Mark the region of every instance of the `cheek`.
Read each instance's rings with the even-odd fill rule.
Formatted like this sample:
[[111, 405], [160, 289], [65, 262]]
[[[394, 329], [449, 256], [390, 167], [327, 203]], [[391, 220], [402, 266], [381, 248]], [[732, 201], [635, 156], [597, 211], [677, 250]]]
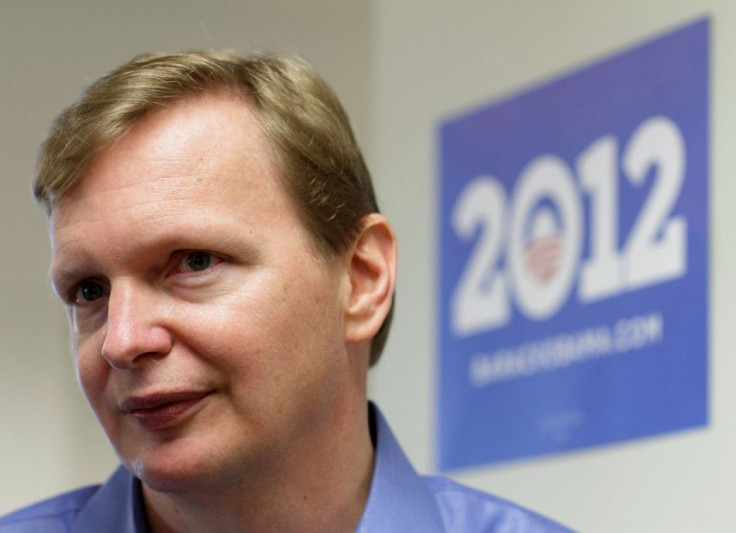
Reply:
[[96, 412], [97, 410], [99, 401], [104, 391], [108, 373], [108, 366], [105, 360], [100, 356], [98, 351], [91, 349], [83, 343], [77, 343], [73, 348], [75, 368], [79, 384], [88, 401]]
[[186, 321], [191, 327], [184, 334], [202, 356], [216, 359], [211, 362], [218, 366], [227, 366], [231, 370], [240, 372], [246, 371], [255, 379], [265, 379], [271, 382], [276, 382], [296, 373], [305, 365], [314, 363], [315, 356], [329, 357], [324, 351], [328, 343], [340, 336], [340, 324], [336, 317], [334, 299], [324, 296], [325, 287], [270, 280], [257, 286], [260, 290], [241, 291], [232, 295], [215, 307], [200, 307], [195, 315], [189, 315]]

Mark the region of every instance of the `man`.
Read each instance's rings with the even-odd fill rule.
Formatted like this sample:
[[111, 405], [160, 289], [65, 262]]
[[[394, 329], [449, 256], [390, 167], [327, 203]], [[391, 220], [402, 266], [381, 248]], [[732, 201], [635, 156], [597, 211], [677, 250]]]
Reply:
[[567, 531], [552, 522], [497, 499], [438, 478], [421, 479], [413, 472], [378, 411], [366, 401], [366, 373], [379, 357], [388, 332], [396, 271], [396, 241], [390, 225], [378, 211], [369, 175], [340, 104], [325, 83], [304, 64], [293, 58], [254, 56], [244, 59], [223, 52], [140, 56], [101, 79], [57, 119], [41, 153], [34, 193], [48, 211], [53, 254], [51, 272], [55, 291], [68, 307], [77, 373], [84, 392], [123, 465], [106, 484], [65, 494], [0, 519], [0, 531], [150, 532], [314, 532]]

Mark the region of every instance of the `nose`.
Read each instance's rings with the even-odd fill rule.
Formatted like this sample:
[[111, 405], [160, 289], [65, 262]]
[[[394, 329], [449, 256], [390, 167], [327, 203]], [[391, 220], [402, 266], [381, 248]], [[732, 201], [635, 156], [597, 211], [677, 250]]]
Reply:
[[159, 357], [170, 353], [173, 342], [165, 323], [165, 315], [160, 295], [152, 288], [138, 286], [132, 282], [123, 282], [111, 287], [108, 303], [106, 333], [101, 351], [102, 355], [113, 368], [122, 369], [131, 368], [145, 356]]

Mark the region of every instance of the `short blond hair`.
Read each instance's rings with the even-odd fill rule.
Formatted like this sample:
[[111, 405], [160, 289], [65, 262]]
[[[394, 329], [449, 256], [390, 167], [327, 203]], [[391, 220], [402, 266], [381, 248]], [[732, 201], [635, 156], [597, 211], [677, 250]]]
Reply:
[[[364, 216], [378, 211], [372, 181], [344, 110], [335, 94], [321, 77], [305, 62], [296, 57], [259, 54], [243, 57], [226, 52], [187, 52], [174, 54], [149, 54], [136, 57], [93, 83], [76, 102], [62, 112], [53, 123], [49, 136], [41, 147], [33, 189], [35, 197], [50, 213], [63, 195], [83, 176], [96, 156], [113, 143], [121, 138], [145, 115], [188, 97], [211, 92], [227, 91], [247, 102], [271, 148], [285, 185], [320, 252], [329, 258], [347, 250], [358, 236]], [[385, 344], [392, 315], [391, 310], [372, 342], [370, 360], [372, 366], [378, 360]]]

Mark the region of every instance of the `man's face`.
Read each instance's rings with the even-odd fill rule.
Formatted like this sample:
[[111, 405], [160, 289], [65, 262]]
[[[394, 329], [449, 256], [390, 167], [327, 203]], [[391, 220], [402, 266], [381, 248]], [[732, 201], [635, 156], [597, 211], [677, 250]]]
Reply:
[[349, 388], [344, 333], [344, 311], [350, 288], [343, 258], [321, 259], [282, 186], [264, 140], [245, 104], [219, 95], [180, 102], [141, 120], [126, 137], [100, 154], [82, 180], [66, 195], [52, 213], [53, 279], [57, 292], [68, 302], [78, 378], [87, 398], [123, 463], [155, 489], [176, 490], [245, 475], [257, 475], [260, 467], [279, 461], [289, 450], [311, 445], [328, 434], [329, 422]]

